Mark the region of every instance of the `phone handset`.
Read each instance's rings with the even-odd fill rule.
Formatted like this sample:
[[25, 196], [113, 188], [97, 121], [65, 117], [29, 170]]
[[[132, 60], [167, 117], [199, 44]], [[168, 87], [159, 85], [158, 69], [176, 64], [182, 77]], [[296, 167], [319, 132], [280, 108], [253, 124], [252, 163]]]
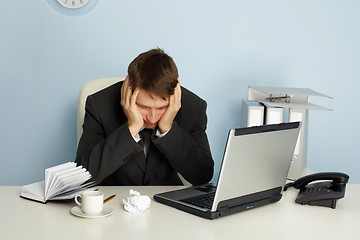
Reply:
[[[320, 206], [323, 206], [335, 208], [336, 206], [336, 200], [344, 197], [345, 193], [346, 183], [348, 182], [349, 176], [346, 174], [338, 172], [325, 172], [321, 173], [317, 173], [305, 176], [301, 178], [292, 183], [286, 185], [284, 188], [285, 192], [287, 188], [292, 187], [296, 189], [301, 189], [295, 201], [296, 203]], [[311, 183], [315, 181], [323, 181], [321, 182]]]
[[338, 172], [325, 172], [321, 173], [317, 173], [305, 176], [295, 181], [291, 186], [297, 189], [301, 189], [311, 182], [321, 180], [331, 180], [333, 181], [330, 187], [332, 190], [337, 191], [341, 191], [345, 186], [348, 181], [349, 177], [347, 174]]

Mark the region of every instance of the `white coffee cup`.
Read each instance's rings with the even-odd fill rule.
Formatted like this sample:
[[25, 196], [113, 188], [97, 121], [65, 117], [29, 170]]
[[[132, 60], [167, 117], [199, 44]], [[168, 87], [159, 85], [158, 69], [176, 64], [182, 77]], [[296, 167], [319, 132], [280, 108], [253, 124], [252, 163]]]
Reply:
[[[103, 209], [103, 199], [104, 195], [102, 192], [98, 191], [86, 191], [81, 194], [82, 195], [77, 195], [75, 198], [75, 202], [80, 206], [83, 213], [89, 215], [97, 215], [101, 213]], [[81, 197], [81, 202], [77, 199]]]

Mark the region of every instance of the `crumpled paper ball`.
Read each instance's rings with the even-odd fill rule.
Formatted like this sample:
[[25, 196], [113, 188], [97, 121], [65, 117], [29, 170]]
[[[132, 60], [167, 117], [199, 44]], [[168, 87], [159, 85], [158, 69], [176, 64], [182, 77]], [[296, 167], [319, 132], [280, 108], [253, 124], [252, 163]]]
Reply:
[[149, 208], [150, 208], [150, 204], [151, 200], [148, 196], [140, 195], [140, 193], [131, 189], [130, 192], [130, 196], [125, 200], [126, 199], [121, 199], [123, 200], [124, 208], [126, 211], [135, 213], [140, 212], [142, 212]]

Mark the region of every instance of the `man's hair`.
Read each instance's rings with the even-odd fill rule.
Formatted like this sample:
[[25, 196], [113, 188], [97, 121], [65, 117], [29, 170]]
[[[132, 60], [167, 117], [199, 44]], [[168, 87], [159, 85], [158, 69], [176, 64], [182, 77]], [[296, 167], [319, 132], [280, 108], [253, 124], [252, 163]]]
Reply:
[[172, 58], [165, 53], [162, 49], [156, 48], [143, 53], [138, 56], [130, 63], [128, 68], [129, 84], [132, 89], [139, 88], [161, 97], [165, 98], [173, 94], [176, 86], [178, 82], [178, 71], [175, 63]]

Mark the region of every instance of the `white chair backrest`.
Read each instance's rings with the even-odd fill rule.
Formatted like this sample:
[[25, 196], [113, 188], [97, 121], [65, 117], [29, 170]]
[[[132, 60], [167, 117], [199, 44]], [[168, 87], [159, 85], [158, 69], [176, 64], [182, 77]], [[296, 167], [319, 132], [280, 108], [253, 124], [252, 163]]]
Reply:
[[104, 78], [100, 79], [97, 79], [87, 83], [83, 87], [80, 92], [78, 100], [77, 115], [77, 143], [78, 143], [82, 134], [83, 130], [82, 126], [83, 126], [85, 112], [85, 108], [86, 100], [88, 96], [105, 88], [119, 81], [121, 81], [125, 79], [123, 78]]

